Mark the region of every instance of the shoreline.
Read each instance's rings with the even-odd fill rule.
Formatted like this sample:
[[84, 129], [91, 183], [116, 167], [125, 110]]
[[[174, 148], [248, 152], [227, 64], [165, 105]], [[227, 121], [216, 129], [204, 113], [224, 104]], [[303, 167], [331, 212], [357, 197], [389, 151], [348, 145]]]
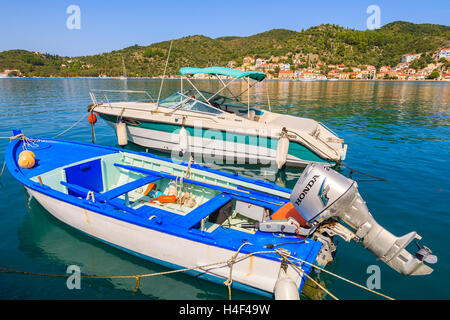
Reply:
[[[267, 79], [264, 81], [275, 81], [304, 82], [325, 82], [329, 81], [334, 82], [450, 82], [450, 79], [434, 80], [435, 79], [413, 80], [387, 79], [333, 79], [335, 80], [327, 79], [318, 79], [311, 81], [302, 81], [298, 79]], [[126, 79], [122, 79], [119, 77], [4, 77], [3, 79], [87, 79], [110, 80], [119, 80], [123, 81], [132, 80], [162, 80], [162, 77], [130, 77]], [[190, 79], [198, 81], [198, 80], [217, 81], [217, 79]], [[182, 78], [164, 78], [164, 80], [179, 80]], [[225, 80], [230, 80], [228, 79], [222, 79]]]

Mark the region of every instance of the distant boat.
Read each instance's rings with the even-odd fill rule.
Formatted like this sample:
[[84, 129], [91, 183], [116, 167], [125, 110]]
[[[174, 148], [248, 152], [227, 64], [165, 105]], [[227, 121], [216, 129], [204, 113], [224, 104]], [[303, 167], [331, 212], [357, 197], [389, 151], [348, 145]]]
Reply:
[[300, 76], [299, 81], [305, 82], [309, 82], [316, 81], [316, 79], [314, 78], [301, 78]]
[[122, 77], [121, 75], [119, 79], [122, 80], [127, 80], [127, 74], [125, 65], [123, 57], [122, 57], [123, 73]]
[[334, 78], [327, 79], [330, 81], [336, 81], [340, 79], [334, 77]]
[[1, 73], [0, 74], [0, 79], [9, 78], [9, 76], [5, 74]]

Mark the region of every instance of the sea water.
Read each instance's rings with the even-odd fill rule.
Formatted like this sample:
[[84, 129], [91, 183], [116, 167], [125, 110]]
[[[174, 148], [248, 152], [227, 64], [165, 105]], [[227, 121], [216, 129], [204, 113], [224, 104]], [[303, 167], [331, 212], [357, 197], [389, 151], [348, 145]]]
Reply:
[[[358, 183], [360, 193], [377, 221], [394, 235], [401, 236], [415, 229], [423, 238], [422, 243], [432, 249], [439, 259], [432, 274], [427, 276], [404, 276], [391, 269], [355, 242], [348, 243], [338, 238], [338, 248], [334, 263], [327, 269], [363, 285], [377, 285], [376, 290], [397, 299], [450, 299], [450, 263], [449, 242], [450, 214], [450, 83], [439, 82], [385, 81], [318, 81], [314, 82], [266, 81], [251, 89], [251, 99], [267, 109], [270, 102], [272, 111], [318, 120], [336, 132], [348, 145], [346, 165], [359, 171], [389, 180], [384, 182], [356, 172], [351, 175]], [[66, 274], [68, 266], [77, 265], [84, 276], [133, 275], [167, 271], [168, 269], [125, 253], [88, 237], [56, 220], [33, 199], [28, 199], [23, 187], [5, 170], [0, 180], [0, 268], [55, 274]], [[90, 89], [145, 90], [157, 98], [161, 82], [156, 80], [70, 79], [1, 79], [0, 85], [0, 159], [3, 164], [5, 150], [13, 129], [20, 129], [28, 136], [52, 138], [71, 126], [86, 114], [88, 105], [92, 103], [89, 94]], [[0, 272], [0, 299], [229, 299], [226, 286], [211, 283], [183, 274], [175, 274], [141, 279], [139, 292], [133, 294], [135, 279], [82, 279], [80, 289], [68, 289], [65, 279]], [[267, 179], [292, 189], [301, 172], [297, 170], [289, 170], [276, 174], [258, 166], [209, 164], [215, 168], [254, 178]], [[382, 299], [377, 296], [331, 276], [322, 273], [321, 278], [328, 290], [341, 299]], [[79, 124], [59, 138], [91, 143], [91, 129], [86, 116]], [[96, 143], [114, 147], [117, 143], [115, 132], [100, 119], [95, 126]], [[165, 80], [161, 96], [167, 96], [179, 89], [180, 80]], [[218, 81], [196, 81], [202, 90], [212, 91], [221, 87]], [[264, 299], [259, 296], [233, 290], [232, 299]], [[146, 97], [130, 93], [119, 96], [125, 100], [142, 99]], [[234, 84], [233, 90], [246, 89], [246, 85]], [[379, 268], [379, 278], [374, 282], [374, 270]], [[128, 144], [127, 148], [142, 150], [137, 146]], [[415, 253], [415, 245], [411, 244], [408, 248]], [[341, 172], [349, 176], [349, 170], [344, 168]]]

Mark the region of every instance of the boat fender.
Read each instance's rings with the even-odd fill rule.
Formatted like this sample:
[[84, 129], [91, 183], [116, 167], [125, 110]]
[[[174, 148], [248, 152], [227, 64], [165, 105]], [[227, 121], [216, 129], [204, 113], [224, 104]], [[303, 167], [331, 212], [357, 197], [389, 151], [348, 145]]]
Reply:
[[188, 152], [189, 147], [188, 134], [188, 133], [184, 126], [180, 129], [179, 136], [179, 144], [180, 150], [183, 154], [187, 152]]
[[280, 269], [279, 275], [274, 288], [274, 294], [275, 300], [300, 300], [298, 289], [296, 284], [291, 277], [288, 276], [286, 269], [282, 266]]
[[94, 113], [95, 112], [90, 112], [90, 113], [88, 117], [88, 122], [93, 125], [95, 125], [97, 121], [97, 117], [96, 116]]
[[31, 151], [27, 150], [23, 150], [19, 155], [18, 163], [20, 167], [26, 169], [30, 169], [34, 167], [35, 163], [35, 154]]
[[285, 164], [286, 163], [289, 150], [289, 139], [285, 133], [284, 131], [283, 131], [279, 140], [278, 141], [276, 159], [276, 163], [278, 167], [278, 169], [281, 169]]
[[124, 146], [127, 145], [128, 140], [127, 137], [127, 132], [126, 125], [124, 122], [120, 122], [116, 124], [116, 131], [117, 135], [118, 143], [120, 146]]

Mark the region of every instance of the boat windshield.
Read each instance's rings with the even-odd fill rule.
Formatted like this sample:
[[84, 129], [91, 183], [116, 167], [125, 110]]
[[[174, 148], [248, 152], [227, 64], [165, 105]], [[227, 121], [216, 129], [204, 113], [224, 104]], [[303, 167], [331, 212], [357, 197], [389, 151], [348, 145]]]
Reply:
[[201, 101], [197, 100], [197, 97], [193, 94], [185, 95], [178, 92], [166, 98], [161, 101], [159, 105], [164, 107], [173, 109], [178, 108], [181, 110], [198, 112], [203, 113], [218, 115], [224, 112], [220, 110]]
[[168, 108], [173, 108], [180, 104], [180, 103], [186, 99], [187, 99], [187, 97], [180, 94], [180, 93], [177, 92], [164, 99], [159, 102], [159, 106], [165, 107]]
[[209, 101], [212, 105], [217, 106], [224, 104], [228, 104], [235, 103], [237, 99], [234, 99], [227, 97], [219, 95], [216, 95], [213, 93], [205, 91], [200, 91], [200, 93], [195, 90], [191, 89], [184, 89], [183, 93], [188, 96], [194, 96], [195, 98], [196, 99], [204, 102], [208, 102], [204, 99], [209, 100]]

